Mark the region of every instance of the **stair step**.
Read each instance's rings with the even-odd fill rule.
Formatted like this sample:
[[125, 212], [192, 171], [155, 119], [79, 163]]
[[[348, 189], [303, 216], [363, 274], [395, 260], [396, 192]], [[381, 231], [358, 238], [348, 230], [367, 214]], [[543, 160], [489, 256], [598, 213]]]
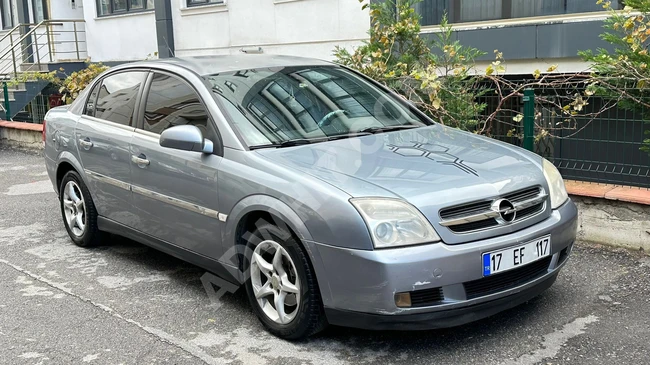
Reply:
[[22, 63], [20, 66], [20, 71], [23, 72], [49, 72], [48, 65], [43, 63], [39, 64], [31, 63]]

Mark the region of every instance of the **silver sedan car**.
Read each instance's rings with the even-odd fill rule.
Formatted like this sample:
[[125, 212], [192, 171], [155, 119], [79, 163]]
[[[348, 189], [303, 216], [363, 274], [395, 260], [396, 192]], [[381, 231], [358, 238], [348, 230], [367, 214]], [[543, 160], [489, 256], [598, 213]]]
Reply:
[[576, 237], [577, 209], [568, 197], [560, 174], [553, 164], [532, 153], [504, 143], [437, 124], [388, 89], [352, 70], [320, 60], [266, 55], [240, 55], [147, 61], [114, 67], [97, 78], [69, 107], [52, 108], [45, 118], [44, 136], [46, 168], [59, 196], [64, 224], [74, 244], [85, 247], [99, 245], [108, 233], [125, 236], [205, 268], [233, 288], [244, 286], [255, 314], [273, 335], [296, 340], [314, 334], [329, 324], [372, 329], [427, 329], [455, 326], [481, 319], [530, 300], [552, 285], [568, 257]]

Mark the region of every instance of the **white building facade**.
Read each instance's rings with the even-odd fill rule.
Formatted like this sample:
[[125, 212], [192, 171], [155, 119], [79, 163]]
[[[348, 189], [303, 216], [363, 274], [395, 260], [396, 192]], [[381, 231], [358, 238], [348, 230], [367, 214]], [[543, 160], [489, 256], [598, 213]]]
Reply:
[[140, 60], [154, 55], [158, 50], [159, 41], [173, 50], [175, 56], [182, 56], [237, 53], [242, 49], [262, 47], [264, 53], [277, 53], [330, 59], [335, 45], [348, 46], [358, 45], [366, 37], [369, 24], [368, 11], [362, 11], [358, 2], [351, 0], [232, 0], [217, 2], [213, 0], [170, 0], [171, 26], [173, 30], [173, 40], [159, 39], [157, 35], [159, 25], [153, 0], [83, 0], [83, 11], [88, 39], [88, 54], [93, 61], [117, 61]]
[[[180, 56], [229, 54], [260, 47], [264, 53], [298, 55], [331, 60], [335, 46], [350, 47], [359, 45], [366, 38], [370, 23], [369, 13], [355, 0], [0, 0], [0, 37], [19, 24], [34, 24], [47, 19], [53, 20], [50, 52], [56, 51], [58, 59], [90, 59], [96, 62], [122, 62], [173, 55]], [[478, 61], [487, 65], [492, 60], [494, 48], [502, 51], [509, 63], [508, 73], [519, 74], [538, 68], [543, 70], [554, 64], [566, 65], [561, 71], [581, 71], [587, 67], [577, 56], [577, 50], [607, 46], [598, 38], [603, 19], [608, 15], [595, 0], [425, 0], [415, 7], [422, 16], [423, 32], [426, 37], [436, 33], [442, 15], [446, 13], [455, 25], [457, 39], [463, 44], [476, 47], [488, 53]], [[56, 24], [55, 20], [80, 20], [83, 35], [75, 34], [78, 54], [69, 54], [69, 39], [62, 43], [60, 38], [73, 37], [56, 31], [72, 28], [72, 23]], [[622, 7], [622, 1], [613, 1], [613, 6]]]

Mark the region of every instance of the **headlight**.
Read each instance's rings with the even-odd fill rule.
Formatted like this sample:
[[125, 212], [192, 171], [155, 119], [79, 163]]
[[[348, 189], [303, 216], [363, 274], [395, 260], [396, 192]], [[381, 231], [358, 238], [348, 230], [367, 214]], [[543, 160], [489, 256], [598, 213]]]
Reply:
[[405, 202], [400, 200], [387, 198], [353, 198], [350, 201], [360, 213], [367, 225], [372, 237], [373, 243], [375, 248], [385, 248], [437, 242], [441, 240], [431, 225], [426, 219], [416, 208]]
[[549, 188], [549, 192], [551, 199], [551, 203], [552, 209], [556, 209], [566, 202], [568, 196], [563, 179], [561, 175], [557, 169], [552, 163], [545, 159], [543, 159], [543, 172], [548, 184]]

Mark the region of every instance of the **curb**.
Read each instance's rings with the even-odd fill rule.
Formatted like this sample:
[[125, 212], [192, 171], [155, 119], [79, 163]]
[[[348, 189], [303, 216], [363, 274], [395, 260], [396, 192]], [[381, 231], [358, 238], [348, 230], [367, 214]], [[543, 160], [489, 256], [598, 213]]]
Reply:
[[20, 122], [0, 121], [0, 144], [14, 148], [25, 149], [33, 151], [43, 149], [42, 134], [43, 128], [42, 124]]

